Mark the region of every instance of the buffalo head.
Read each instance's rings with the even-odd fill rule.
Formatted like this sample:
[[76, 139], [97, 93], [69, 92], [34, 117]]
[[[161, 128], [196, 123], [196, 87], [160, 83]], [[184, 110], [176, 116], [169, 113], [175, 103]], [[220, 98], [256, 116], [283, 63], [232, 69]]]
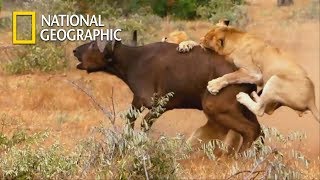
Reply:
[[[73, 50], [74, 55], [78, 60], [79, 62], [76, 69], [85, 70], [89, 73], [91, 72], [102, 71], [106, 70], [113, 62], [113, 54], [116, 44], [120, 43], [122, 42], [116, 41], [105, 41], [97, 40], [82, 45]], [[133, 38], [131, 44], [136, 47], [137, 41], [137, 33], [135, 30], [133, 33]]]

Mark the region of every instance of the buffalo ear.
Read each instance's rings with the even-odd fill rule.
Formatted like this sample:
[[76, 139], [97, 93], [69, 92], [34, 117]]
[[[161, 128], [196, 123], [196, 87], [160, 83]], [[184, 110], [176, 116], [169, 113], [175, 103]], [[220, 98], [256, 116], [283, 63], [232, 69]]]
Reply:
[[226, 19], [224, 19], [223, 22], [226, 26], [229, 26], [230, 22], [230, 20]]
[[97, 40], [97, 45], [100, 52], [103, 53], [104, 50], [107, 44], [107, 41], [105, 40], [97, 39], [96, 42]]
[[131, 45], [135, 47], [136, 47], [138, 43], [137, 42], [137, 30], [135, 30], [134, 29], [133, 34]]
[[225, 27], [228, 26], [229, 26], [230, 22], [230, 20], [226, 19], [220, 19], [218, 23], [215, 25], [224, 27], [225, 25]]

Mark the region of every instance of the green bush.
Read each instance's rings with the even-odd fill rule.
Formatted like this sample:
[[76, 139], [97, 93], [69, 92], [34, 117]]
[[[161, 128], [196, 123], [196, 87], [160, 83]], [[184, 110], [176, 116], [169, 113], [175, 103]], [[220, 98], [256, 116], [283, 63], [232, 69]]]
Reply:
[[0, 133], [0, 169], [1, 179], [57, 179], [66, 178], [73, 174], [77, 168], [76, 164], [79, 157], [77, 153], [73, 153], [69, 155], [65, 155], [66, 153], [64, 149], [60, 146], [58, 144], [54, 144], [48, 148], [37, 145], [49, 137], [47, 132], [36, 133], [29, 136], [25, 131], [17, 129], [10, 138], [2, 133]]
[[239, 18], [243, 18], [240, 16], [243, 16], [243, 12], [240, 5], [241, 5], [245, 2], [241, 0], [211, 0], [206, 4], [198, 6], [197, 11], [197, 15], [204, 19], [208, 19], [213, 22], [217, 22], [221, 19], [225, 19], [226, 18], [232, 21], [232, 22], [236, 22]]
[[196, 0], [176, 0], [173, 6], [172, 11], [173, 15], [178, 18], [183, 19], [191, 19], [195, 18], [196, 14], [197, 3]]
[[2, 173], [2, 177], [6, 179], [57, 179], [66, 178], [73, 174], [77, 167], [77, 156], [69, 155], [71, 156], [64, 156], [64, 150], [61, 146], [53, 145], [48, 148], [44, 148], [34, 149], [29, 146], [22, 148], [13, 147], [3, 155], [0, 159], [0, 166]]
[[17, 58], [3, 65], [4, 71], [10, 74], [21, 74], [35, 72], [39, 71], [42, 72], [47, 72], [63, 70], [67, 67], [68, 63], [67, 59], [65, 57], [65, 53], [61, 48], [61, 44], [39, 42], [35, 45], [27, 45], [20, 47], [17, 51], [19, 52]]
[[154, 13], [161, 17], [163, 17], [167, 16], [168, 12], [168, 9], [167, 0], [152, 0], [151, 3], [151, 5], [153, 12]]
[[[306, 134], [301, 132], [292, 132], [287, 135], [284, 135], [274, 128], [262, 127], [265, 137], [261, 137], [256, 140], [251, 148], [242, 153], [237, 154], [233, 157], [234, 161], [230, 168], [231, 175], [225, 179], [297, 179], [308, 179], [304, 173], [304, 171], [308, 170], [310, 162], [302, 152], [293, 148], [293, 144], [300, 143], [306, 138]], [[227, 151], [226, 145], [222, 142], [218, 140], [214, 140], [202, 146], [205, 153], [210, 159], [217, 160], [213, 153], [215, 149], [220, 149], [223, 151]]]
[[[67, 152], [63, 147], [56, 144], [46, 148], [36, 143], [42, 142], [48, 137], [46, 133], [44, 136], [40, 133], [29, 136], [25, 133], [16, 132], [11, 138], [0, 133], [0, 169], [1, 179], [81, 179], [89, 174], [94, 176], [98, 179], [177, 179], [181, 173], [178, 161], [186, 158], [191, 149], [182, 136], [179, 135], [174, 138], [167, 138], [163, 136], [155, 140], [148, 137], [145, 132], [135, 131], [129, 125], [119, 128], [112, 124], [112, 127], [98, 127], [94, 128], [90, 137], [84, 141], [72, 152]], [[153, 107], [152, 113], [162, 113], [164, 109], [162, 106], [172, 94], [169, 94], [162, 98], [152, 99], [157, 107]], [[139, 117], [140, 113], [130, 109], [120, 116], [127, 121], [126, 117], [133, 116]]]
[[183, 138], [179, 136], [172, 138], [161, 137], [157, 140], [153, 140], [148, 137], [146, 133], [133, 131], [131, 127], [127, 126], [120, 130], [115, 130], [108, 128], [102, 128], [104, 127], [96, 128], [96, 132], [98, 132], [98, 137], [103, 137], [102, 139], [96, 138], [90, 141], [87, 141], [83, 146], [83, 152], [82, 157], [86, 157], [80, 161], [82, 167], [89, 167], [85, 173], [89, 173], [93, 171], [98, 179], [142, 179], [147, 177], [151, 179], [176, 179], [180, 172], [178, 160], [187, 157], [187, 152], [189, 151], [189, 147], [185, 142]]

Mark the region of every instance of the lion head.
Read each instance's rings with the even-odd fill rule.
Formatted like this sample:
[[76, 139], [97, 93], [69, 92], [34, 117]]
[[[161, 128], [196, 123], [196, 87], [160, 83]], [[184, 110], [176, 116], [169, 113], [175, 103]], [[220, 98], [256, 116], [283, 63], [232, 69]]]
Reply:
[[234, 50], [236, 42], [243, 34], [244, 32], [241, 31], [235, 28], [227, 26], [218, 26], [216, 25], [203, 37], [200, 39], [200, 43], [203, 47], [214, 50], [215, 51], [221, 55], [227, 55], [231, 53]]

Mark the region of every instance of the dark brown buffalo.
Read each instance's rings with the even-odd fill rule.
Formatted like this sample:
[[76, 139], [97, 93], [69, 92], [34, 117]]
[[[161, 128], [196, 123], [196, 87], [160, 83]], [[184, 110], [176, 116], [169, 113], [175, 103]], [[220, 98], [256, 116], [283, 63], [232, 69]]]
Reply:
[[[208, 81], [219, 77], [235, 70], [234, 66], [228, 63], [220, 56], [214, 52], [196, 47], [189, 53], [183, 54], [176, 51], [177, 44], [159, 42], [137, 47], [130, 47], [125, 45], [120, 42], [110, 42], [103, 46], [102, 54], [98, 47], [99, 42], [91, 42], [78, 47], [74, 50], [74, 54], [80, 62], [77, 66], [78, 69], [85, 70], [89, 73], [99, 71], [103, 71], [115, 75], [123, 80], [129, 87], [134, 94], [132, 106], [138, 109], [143, 106], [151, 109], [151, 97], [156, 93], [160, 96], [164, 95], [170, 92], [174, 92], [174, 95], [166, 106], [166, 110], [178, 108], [187, 108], [203, 110], [209, 120], [206, 125], [198, 129], [191, 140], [193, 143], [198, 138], [207, 140], [212, 139], [219, 139], [223, 140], [230, 129], [242, 135], [243, 143], [240, 150], [247, 149], [260, 134], [261, 129], [256, 117], [247, 109], [236, 101], [236, 95], [240, 92], [244, 92], [249, 93], [256, 89], [255, 85], [244, 84], [240, 85], [231, 85], [221, 90], [218, 95], [211, 95], [206, 88]], [[233, 138], [225, 141], [239, 141], [239, 135], [232, 134]], [[147, 122], [152, 119], [151, 114], [147, 114], [145, 118]], [[135, 119], [131, 119], [133, 124]]]

